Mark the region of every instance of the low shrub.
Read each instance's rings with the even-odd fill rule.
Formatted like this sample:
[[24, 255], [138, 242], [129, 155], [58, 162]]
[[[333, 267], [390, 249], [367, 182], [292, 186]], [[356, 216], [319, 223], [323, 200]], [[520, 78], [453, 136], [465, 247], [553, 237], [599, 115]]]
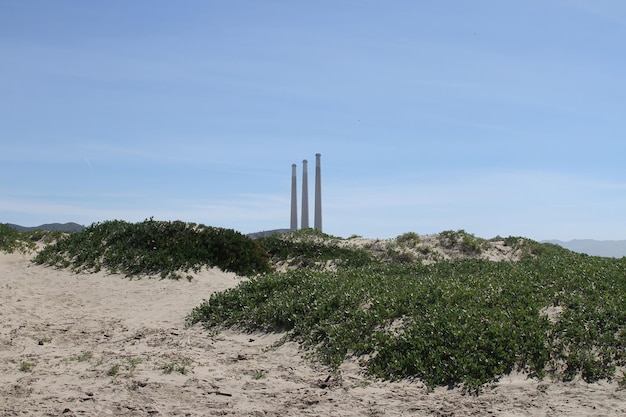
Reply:
[[53, 244], [46, 247], [35, 257], [34, 262], [63, 268], [70, 267], [77, 272], [82, 271], [97, 271], [104, 269], [114, 273], [122, 273], [127, 276], [159, 274], [163, 277], [180, 278], [179, 271], [197, 270], [203, 266], [216, 267], [243, 275], [251, 275], [270, 272], [267, 252], [254, 241], [234, 230], [212, 227], [179, 221], [156, 221], [151, 218], [140, 223], [129, 223], [118, 220], [95, 223], [78, 233], [70, 234]]
[[413, 248], [415, 248], [419, 245], [420, 241], [420, 238], [418, 234], [414, 232], [407, 232], [396, 237], [396, 241], [398, 244]]
[[65, 235], [65, 233], [58, 231], [36, 230], [19, 232], [9, 226], [10, 225], [0, 223], [0, 251], [11, 253], [16, 251], [21, 252], [28, 252], [36, 249], [36, 244], [38, 243], [49, 244], [59, 239]]
[[22, 252], [30, 250], [34, 248], [34, 243], [29, 240], [26, 235], [15, 230], [6, 224], [0, 224], [0, 251], [11, 253], [18, 251]]
[[342, 239], [328, 235], [314, 229], [303, 229], [285, 234], [277, 234], [260, 238], [256, 241], [268, 252], [273, 262], [277, 263], [285, 262], [292, 266], [307, 267], [315, 267], [322, 270], [327, 266], [327, 262], [331, 262], [335, 265], [345, 267], [363, 266], [374, 262], [374, 258], [366, 250], [353, 247], [345, 247], [338, 244]]
[[439, 239], [442, 246], [447, 249], [458, 249], [461, 253], [469, 255], [476, 255], [482, 253], [483, 249], [487, 249], [490, 245], [488, 241], [484, 239], [478, 238], [471, 234], [463, 230], [452, 231], [451, 229], [447, 231], [444, 231], [439, 234]]

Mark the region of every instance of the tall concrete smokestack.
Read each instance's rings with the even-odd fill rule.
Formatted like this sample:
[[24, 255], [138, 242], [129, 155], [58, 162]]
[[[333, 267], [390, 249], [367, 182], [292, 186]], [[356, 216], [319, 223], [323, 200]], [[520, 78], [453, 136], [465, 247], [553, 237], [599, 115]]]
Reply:
[[296, 164], [292, 164], [292, 173], [291, 196], [291, 218], [290, 229], [293, 231], [297, 230], [297, 187], [296, 168]]
[[302, 180], [302, 196], [301, 227], [302, 229], [309, 228], [309, 213], [308, 190], [308, 180], [307, 163], [306, 159], [302, 161], [303, 165]]
[[321, 154], [317, 152], [316, 157], [315, 185], [315, 203], [314, 224], [314, 228], [319, 231], [322, 231], [322, 213], [321, 190], [321, 169], [320, 162]]

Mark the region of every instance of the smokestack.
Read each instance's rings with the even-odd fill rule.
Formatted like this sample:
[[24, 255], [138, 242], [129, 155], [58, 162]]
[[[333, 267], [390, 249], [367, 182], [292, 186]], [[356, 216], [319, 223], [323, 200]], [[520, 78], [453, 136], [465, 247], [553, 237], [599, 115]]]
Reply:
[[296, 168], [296, 164], [292, 164], [292, 173], [291, 196], [291, 220], [290, 227], [291, 231], [297, 230], [297, 187]]
[[302, 229], [309, 228], [309, 213], [308, 190], [308, 180], [307, 163], [307, 159], [303, 160], [302, 185], [302, 203], [301, 226]]
[[320, 162], [321, 154], [317, 152], [316, 157], [315, 185], [315, 202], [314, 225], [315, 230], [322, 231], [322, 213], [321, 190], [321, 171]]

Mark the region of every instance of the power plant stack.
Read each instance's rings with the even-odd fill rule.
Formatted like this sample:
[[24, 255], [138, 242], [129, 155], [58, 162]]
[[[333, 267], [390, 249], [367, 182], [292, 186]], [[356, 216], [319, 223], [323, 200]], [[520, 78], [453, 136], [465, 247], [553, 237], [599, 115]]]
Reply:
[[[320, 162], [321, 154], [317, 153], [316, 158], [315, 185], [315, 199], [314, 228], [322, 232], [321, 192], [321, 169]], [[309, 228], [309, 214], [308, 191], [308, 176], [307, 159], [303, 160], [302, 195], [302, 207], [301, 228]], [[297, 230], [298, 223], [297, 218], [297, 185], [296, 164], [292, 164], [291, 206], [291, 217], [290, 230]]]
[[315, 199], [314, 228], [321, 232], [322, 230], [322, 213], [321, 190], [321, 167], [320, 162], [321, 154], [317, 153], [316, 156], [315, 186]]
[[292, 173], [291, 196], [291, 217], [290, 230], [293, 231], [297, 230], [297, 223], [298, 225], [297, 216], [297, 183], [296, 168], [296, 164], [292, 164]]
[[306, 158], [303, 162], [302, 181], [303, 179], [302, 186], [302, 209], [301, 224], [301, 228], [304, 229], [309, 227], [309, 214], [308, 191], [308, 183], [307, 162]]

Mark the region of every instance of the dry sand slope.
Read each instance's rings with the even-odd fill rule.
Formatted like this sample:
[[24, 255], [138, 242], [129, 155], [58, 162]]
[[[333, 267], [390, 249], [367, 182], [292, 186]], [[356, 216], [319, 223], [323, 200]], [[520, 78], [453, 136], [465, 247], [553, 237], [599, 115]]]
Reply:
[[241, 280], [235, 275], [212, 270], [196, 274], [192, 282], [152, 279], [131, 280], [103, 273], [88, 275], [41, 267], [30, 263], [28, 255], [0, 253], [0, 416], [201, 416], [224, 415], [249, 416], [466, 416], [470, 415], [527, 416], [603, 416], [626, 415], [626, 392], [617, 390], [617, 384], [554, 383], [527, 380], [522, 377], [505, 378], [477, 397], [463, 395], [460, 391], [441, 388], [430, 394], [418, 383], [390, 383], [367, 380], [353, 363], [344, 364], [339, 375], [331, 375], [328, 371], [305, 360], [294, 343], [273, 347], [280, 335], [224, 333], [211, 335], [199, 328], [184, 329], [184, 316], [213, 292], [232, 287]]

